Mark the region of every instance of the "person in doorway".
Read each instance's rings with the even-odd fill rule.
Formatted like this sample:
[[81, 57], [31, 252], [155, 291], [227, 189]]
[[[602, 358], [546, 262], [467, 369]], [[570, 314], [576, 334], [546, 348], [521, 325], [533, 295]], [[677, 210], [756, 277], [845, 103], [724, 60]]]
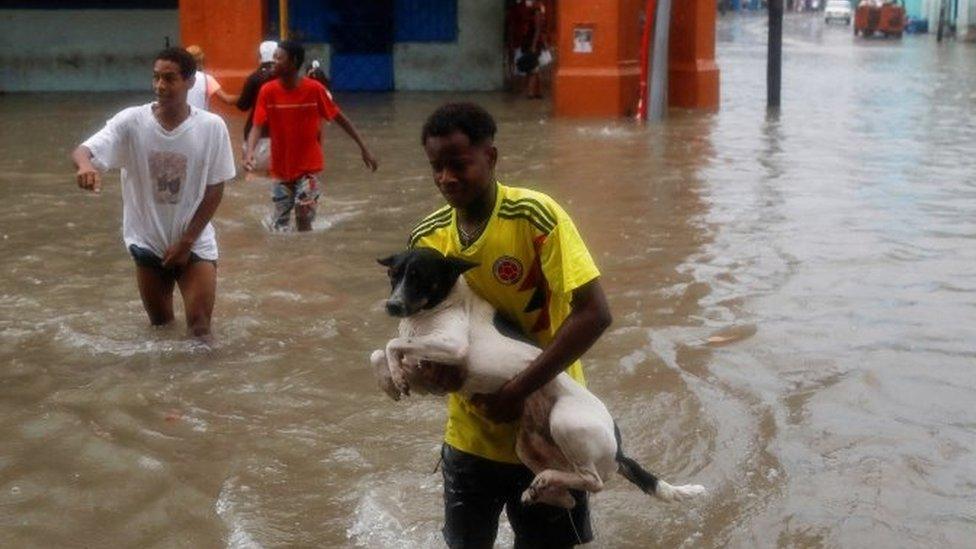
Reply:
[[181, 48], [169, 48], [156, 55], [153, 67], [153, 86], [157, 101], [145, 105], [127, 108], [112, 117], [103, 128], [74, 149], [72, 158], [77, 168], [77, 184], [84, 189], [99, 193], [101, 186], [100, 171], [122, 168], [123, 239], [136, 264], [136, 279], [144, 307], [153, 325], [164, 325], [173, 321], [173, 291], [177, 284], [183, 297], [188, 330], [192, 336], [209, 341], [216, 286], [216, 264], [218, 253], [214, 230], [210, 222], [221, 201], [225, 182], [235, 177], [235, 166], [227, 127], [220, 117], [193, 107], [187, 103], [187, 95], [194, 84], [196, 68], [192, 56]]
[[279, 44], [275, 54], [276, 73], [278, 77], [262, 86], [257, 98], [252, 129], [248, 137], [244, 160], [245, 169], [254, 170], [256, 145], [260, 132], [268, 128], [271, 140], [271, 175], [275, 181], [272, 192], [275, 209], [272, 225], [275, 230], [286, 229], [290, 224], [291, 211], [295, 210], [296, 228], [300, 231], [310, 231], [315, 215], [320, 193], [317, 175], [323, 168], [324, 160], [321, 143], [321, 120], [335, 120], [360, 148], [363, 161], [368, 169], [375, 171], [379, 165], [351, 121], [344, 115], [323, 86], [315, 80], [302, 76], [300, 69], [304, 61], [304, 48], [296, 42], [284, 41]]
[[[445, 516], [443, 535], [449, 547], [491, 547], [496, 537], [500, 512], [504, 506], [515, 535], [515, 547], [568, 547], [593, 540], [585, 492], [573, 492], [577, 505], [570, 511], [541, 504], [524, 506], [519, 497], [532, 481], [534, 474], [518, 460], [515, 451], [516, 429], [525, 398], [564, 371], [580, 383], [585, 383], [579, 358], [594, 344], [611, 323], [611, 315], [599, 279], [600, 274], [571, 218], [552, 198], [539, 192], [500, 184], [494, 175], [498, 154], [494, 141], [497, 126], [489, 113], [473, 103], [444, 104], [428, 117], [420, 138], [433, 172], [434, 182], [447, 204], [417, 223], [409, 238], [409, 247], [428, 247], [478, 265], [463, 275], [473, 291], [485, 299], [545, 349], [533, 363], [494, 394], [467, 399], [456, 393], [449, 394], [446, 433], [442, 449]], [[423, 369], [431, 386], [449, 386], [455, 368], [433, 364]]]
[[319, 60], [313, 60], [306, 71], [306, 76], [317, 81], [324, 86], [331, 97], [331, 93], [329, 93], [329, 88], [331, 87], [331, 83], [325, 72], [321, 67]]
[[543, 98], [540, 70], [552, 62], [552, 57], [547, 45], [546, 34], [546, 8], [540, 0], [519, 0], [511, 9], [508, 20], [509, 36], [509, 43], [516, 48], [512, 53], [512, 65], [516, 74], [526, 76], [526, 93], [529, 98]]
[[[236, 105], [239, 110], [248, 112], [244, 128], [244, 138], [242, 146], [246, 151], [247, 138], [253, 124], [254, 109], [259, 91], [264, 84], [275, 77], [274, 53], [277, 48], [277, 41], [264, 41], [259, 46], [258, 52], [259, 62], [258, 68], [247, 77], [240, 95], [237, 100]], [[266, 172], [269, 166], [270, 154], [270, 140], [266, 126], [258, 137], [255, 154], [255, 171]]]
[[197, 108], [205, 110], [210, 110], [212, 99], [215, 96], [227, 105], [235, 105], [237, 100], [238, 96], [227, 93], [214, 76], [204, 71], [205, 55], [201, 47], [196, 45], [192, 45], [186, 48], [187, 52], [191, 54], [196, 64], [195, 83], [188, 95], [188, 103]]

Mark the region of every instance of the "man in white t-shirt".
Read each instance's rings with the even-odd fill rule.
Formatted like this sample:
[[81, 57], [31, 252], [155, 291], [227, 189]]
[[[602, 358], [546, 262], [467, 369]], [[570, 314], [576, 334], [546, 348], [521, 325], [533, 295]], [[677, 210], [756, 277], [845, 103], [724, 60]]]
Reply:
[[123, 240], [136, 262], [137, 283], [144, 306], [153, 325], [162, 325], [173, 321], [173, 290], [178, 284], [184, 300], [188, 331], [195, 337], [209, 340], [211, 317], [215, 299], [217, 246], [211, 220], [222, 198], [224, 183], [236, 175], [230, 139], [226, 125], [220, 117], [187, 105], [187, 93], [194, 83], [195, 64], [191, 55], [181, 48], [169, 48], [156, 55], [153, 68], [153, 87], [158, 101], [140, 106], [127, 108], [112, 117], [102, 129], [79, 146], [72, 154], [80, 187], [98, 193], [101, 187], [100, 171], [121, 168], [123, 204]]

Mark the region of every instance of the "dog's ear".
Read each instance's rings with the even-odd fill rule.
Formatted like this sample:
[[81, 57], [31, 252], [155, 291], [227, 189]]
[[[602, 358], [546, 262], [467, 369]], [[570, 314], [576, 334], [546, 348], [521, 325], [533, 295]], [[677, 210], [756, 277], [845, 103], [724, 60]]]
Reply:
[[383, 258], [377, 259], [377, 262], [382, 266], [387, 267], [391, 267], [396, 259], [396, 254]]
[[478, 266], [480, 264], [467, 261], [461, 258], [453, 257], [448, 257], [447, 259], [453, 271], [459, 276], [465, 272], [470, 269]]

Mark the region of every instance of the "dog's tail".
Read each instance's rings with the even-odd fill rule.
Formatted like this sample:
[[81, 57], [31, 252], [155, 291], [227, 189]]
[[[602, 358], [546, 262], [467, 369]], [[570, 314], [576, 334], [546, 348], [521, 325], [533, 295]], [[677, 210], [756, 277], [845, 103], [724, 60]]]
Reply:
[[617, 446], [617, 452], [615, 458], [618, 464], [618, 472], [629, 481], [634, 484], [644, 492], [666, 502], [683, 501], [700, 496], [705, 493], [705, 488], [700, 485], [685, 485], [673, 486], [662, 480], [652, 473], [643, 468], [639, 463], [625, 455], [622, 448], [621, 434], [614, 421], [614, 429]]

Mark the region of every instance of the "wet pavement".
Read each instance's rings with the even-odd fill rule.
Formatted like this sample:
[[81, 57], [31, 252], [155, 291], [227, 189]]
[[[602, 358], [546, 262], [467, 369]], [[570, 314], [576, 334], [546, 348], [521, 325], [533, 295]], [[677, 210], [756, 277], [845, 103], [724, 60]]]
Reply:
[[[553, 194], [574, 217], [602, 272], [616, 323], [584, 360], [592, 389], [606, 401], [624, 433], [629, 453], [668, 480], [706, 484], [710, 496], [694, 507], [662, 506], [618, 478], [592, 500], [597, 547], [846, 547], [965, 546], [973, 541], [976, 477], [976, 349], [976, 166], [975, 143], [976, 47], [909, 35], [900, 41], [854, 39], [849, 26], [826, 26], [815, 16], [786, 16], [783, 107], [779, 117], [765, 116], [765, 18], [745, 15], [719, 19], [718, 46], [723, 108], [716, 114], [673, 112], [665, 124], [640, 128], [628, 122], [551, 120], [548, 105], [499, 94], [399, 94], [338, 97], [381, 161], [380, 172], [368, 174], [355, 147], [335, 128], [328, 129], [325, 199], [314, 233], [270, 234], [263, 225], [271, 210], [266, 182], [240, 180], [229, 187], [215, 221], [221, 250], [215, 325], [218, 346], [209, 352], [186, 341], [181, 323], [161, 331], [148, 328], [120, 236], [121, 198], [115, 173], [99, 197], [76, 190], [67, 152], [121, 107], [146, 101], [147, 95], [0, 95], [0, 260], [0, 545], [7, 547], [96, 546], [317, 546], [414, 547], [440, 545], [440, 475], [433, 473], [445, 414], [438, 398], [392, 403], [375, 388], [365, 357], [395, 330], [382, 308], [387, 279], [373, 259], [400, 249], [412, 224], [440, 203], [418, 140], [423, 117], [444, 100], [475, 99], [499, 118], [499, 179]], [[503, 526], [498, 544], [511, 545], [511, 533]], [[241, 120], [232, 120], [232, 134], [239, 142]]]

